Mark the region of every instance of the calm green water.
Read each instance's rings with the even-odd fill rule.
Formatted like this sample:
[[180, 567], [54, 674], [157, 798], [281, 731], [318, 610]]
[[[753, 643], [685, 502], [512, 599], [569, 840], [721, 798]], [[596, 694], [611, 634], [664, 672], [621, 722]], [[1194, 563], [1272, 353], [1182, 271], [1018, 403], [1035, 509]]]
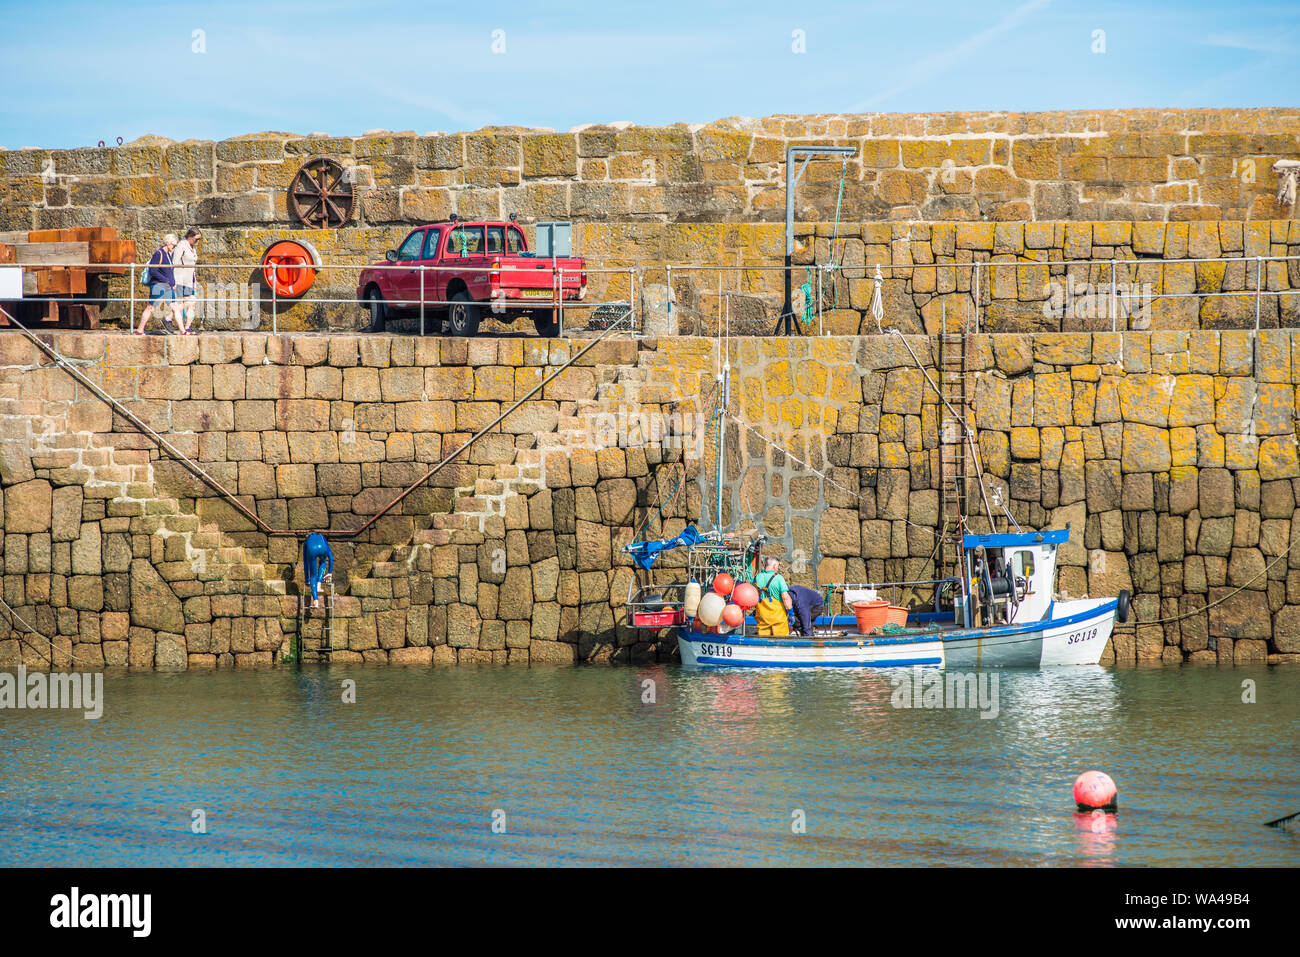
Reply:
[[[692, 673], [675, 668], [513, 667], [424, 670], [332, 667], [251, 672], [108, 676], [103, 719], [90, 722], [71, 712], [0, 711], [0, 864], [71, 865], [731, 864], [872, 865], [1285, 865], [1300, 862], [1300, 835], [1260, 824], [1300, 808], [1298, 733], [1300, 669], [1069, 669], [999, 673], [999, 716], [982, 720], [977, 710], [899, 710], [891, 706], [890, 672]], [[1105, 769], [1120, 787], [1120, 812], [1103, 828], [1075, 816], [1069, 789], [1077, 772]], [[192, 810], [206, 811], [208, 834], [191, 833]], [[340, 702], [344, 678], [356, 680], [356, 704]], [[1257, 704], [1241, 703], [1244, 679], [1255, 681]], [[645, 679], [656, 682], [657, 704], [641, 702]], [[796, 809], [806, 816], [806, 834], [791, 833]], [[504, 811], [506, 833], [492, 832], [492, 813]]]

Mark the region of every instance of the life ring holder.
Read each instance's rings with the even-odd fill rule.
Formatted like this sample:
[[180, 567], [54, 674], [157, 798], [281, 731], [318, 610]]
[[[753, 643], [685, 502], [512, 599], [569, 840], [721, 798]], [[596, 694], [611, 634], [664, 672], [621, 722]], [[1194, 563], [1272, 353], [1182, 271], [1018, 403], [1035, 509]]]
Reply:
[[300, 297], [311, 287], [322, 264], [320, 256], [313, 244], [306, 240], [279, 240], [266, 249], [261, 260], [263, 282], [277, 298], [292, 299]]

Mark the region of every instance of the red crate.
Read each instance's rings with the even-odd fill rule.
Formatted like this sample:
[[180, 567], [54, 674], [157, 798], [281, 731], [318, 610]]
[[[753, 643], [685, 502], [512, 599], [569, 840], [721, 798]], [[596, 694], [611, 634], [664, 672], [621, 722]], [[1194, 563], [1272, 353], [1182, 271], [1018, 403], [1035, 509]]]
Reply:
[[663, 627], [683, 624], [685, 620], [684, 610], [679, 608], [650, 612], [640, 612], [634, 613], [633, 623], [637, 627]]

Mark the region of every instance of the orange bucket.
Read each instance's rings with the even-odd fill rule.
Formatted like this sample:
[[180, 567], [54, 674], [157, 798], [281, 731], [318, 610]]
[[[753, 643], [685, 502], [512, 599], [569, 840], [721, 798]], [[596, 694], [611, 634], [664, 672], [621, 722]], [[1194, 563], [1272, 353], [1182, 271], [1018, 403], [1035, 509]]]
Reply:
[[860, 634], [869, 634], [872, 630], [885, 624], [890, 606], [889, 602], [884, 600], [871, 601], [854, 603], [852, 607], [857, 620], [858, 629]]
[[891, 604], [887, 609], [887, 624], [903, 627], [906, 626], [909, 609], [901, 606], [895, 606]]

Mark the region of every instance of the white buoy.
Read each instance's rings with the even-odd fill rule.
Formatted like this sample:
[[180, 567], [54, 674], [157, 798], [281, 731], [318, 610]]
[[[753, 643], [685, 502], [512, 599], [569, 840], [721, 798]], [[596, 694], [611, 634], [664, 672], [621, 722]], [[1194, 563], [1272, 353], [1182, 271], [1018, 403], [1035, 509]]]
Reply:
[[723, 596], [710, 592], [701, 598], [698, 610], [698, 620], [706, 626], [713, 627], [718, 625], [727, 602]]

